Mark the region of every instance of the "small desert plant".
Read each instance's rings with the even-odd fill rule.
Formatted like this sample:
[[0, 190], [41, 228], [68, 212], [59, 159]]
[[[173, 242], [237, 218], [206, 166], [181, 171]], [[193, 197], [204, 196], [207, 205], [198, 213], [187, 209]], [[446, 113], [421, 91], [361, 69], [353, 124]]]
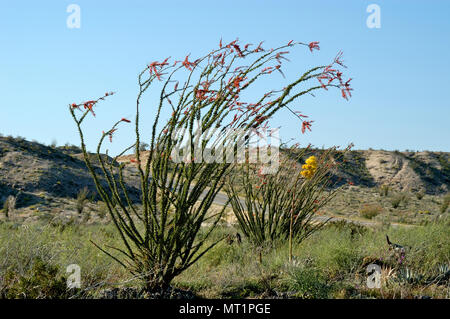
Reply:
[[362, 217], [369, 219], [371, 219], [375, 217], [380, 214], [383, 210], [383, 209], [381, 206], [377, 205], [373, 205], [365, 204], [360, 210], [359, 212]]
[[106, 204], [100, 201], [97, 204], [97, 212], [98, 216], [102, 219], [105, 218], [105, 217], [108, 212], [108, 208]]
[[421, 189], [421, 191], [419, 191], [415, 193], [416, 197], [418, 200], [422, 200], [423, 196], [424, 198], [424, 193]]
[[401, 194], [397, 194], [392, 197], [391, 200], [392, 207], [396, 209], [397, 208], [403, 203], [406, 203], [408, 200], [407, 195], [403, 193], [399, 193]]
[[328, 298], [331, 292], [333, 287], [327, 283], [326, 277], [318, 270], [310, 267], [304, 267], [302, 264], [298, 267], [292, 267], [288, 273], [289, 277], [287, 283], [289, 289], [296, 292], [296, 297], [308, 299]]
[[395, 277], [391, 279], [396, 280], [402, 283], [406, 283], [410, 284], [415, 285], [423, 283], [425, 276], [421, 273], [417, 271], [415, 271], [407, 267], [403, 267], [398, 270], [396, 277]]
[[[224, 178], [231, 170], [234, 164], [220, 158], [212, 163], [198, 158], [211, 143], [215, 144], [215, 154], [232, 146], [232, 155], [236, 154], [236, 141], [243, 137], [233, 130], [238, 128], [245, 132], [251, 129], [259, 129], [280, 109], [285, 108], [302, 96], [324, 88], [333, 87], [338, 88], [346, 100], [350, 95], [350, 80], [344, 81], [338, 68], [343, 66], [340, 53], [331, 64], [312, 68], [281, 89], [267, 92], [254, 101], [242, 101], [241, 97], [257, 82], [275, 71], [281, 72], [282, 63], [288, 52], [283, 50], [304, 44], [310, 50], [319, 49], [317, 41], [307, 44], [291, 41], [285, 45], [265, 51], [261, 44], [255, 49], [251, 49], [249, 44], [242, 48], [235, 40], [212, 51], [197, 60], [189, 61], [189, 55], [184, 60], [168, 63], [169, 57], [161, 62], [152, 62], [138, 75], [139, 91], [136, 103], [135, 131], [136, 137], [132, 144], [112, 160], [101, 157], [101, 151], [104, 141], [108, 138], [112, 141], [113, 134], [121, 123], [131, 123], [128, 119], [122, 118], [103, 134], [98, 144], [96, 153], [102, 173], [96, 171], [87, 152], [81, 124], [89, 113], [94, 114], [94, 107], [112, 93], [107, 93], [99, 99], [70, 105], [69, 109], [79, 133], [85, 162], [93, 178], [102, 201], [106, 203], [110, 215], [123, 243], [124, 248], [111, 248], [122, 255], [123, 259], [100, 247], [99, 248], [135, 275], [141, 278], [148, 291], [167, 287], [174, 277], [183, 272], [217, 244], [218, 240], [205, 246], [206, 240], [220, 219], [223, 212], [207, 215], [217, 193], [223, 188]], [[140, 110], [143, 96], [152, 84], [161, 80], [161, 89], [151, 130], [149, 158], [145, 161], [141, 159]], [[117, 157], [134, 148], [136, 165], [141, 181], [140, 186], [142, 209], [137, 209], [124, 183], [123, 164], [117, 163]], [[200, 237], [199, 232], [206, 220], [212, 227]], [[179, 84], [180, 72], [187, 72], [187, 80]], [[229, 129], [220, 131], [219, 136], [210, 136], [220, 127]], [[310, 128], [311, 122], [303, 120], [303, 130]], [[166, 124], [162, 123], [164, 114], [171, 114]], [[101, 177], [106, 178], [106, 187], [99, 182]], [[183, 160], [179, 159], [179, 149], [183, 149]], [[197, 132], [208, 132], [202, 136], [198, 139]], [[310, 80], [320, 81], [311, 85]], [[181, 147], [187, 138], [186, 147]]]
[[388, 196], [390, 188], [388, 185], [381, 185], [379, 189], [379, 192], [381, 196]]
[[89, 191], [87, 187], [85, 187], [79, 191], [77, 195], [76, 202], [76, 209], [78, 214], [80, 215], [83, 213], [87, 200], [88, 202]]
[[89, 220], [91, 216], [91, 213], [89, 211], [85, 211], [83, 214], [82, 221], [83, 223], [87, 223]]
[[16, 206], [16, 197], [12, 195], [9, 195], [3, 204], [3, 211], [7, 219], [8, 218], [13, 218]]
[[397, 208], [400, 206], [401, 202], [401, 197], [397, 195], [398, 196], [393, 197], [391, 200], [392, 207], [396, 209]]
[[140, 149], [140, 151], [147, 151], [149, 147], [149, 144], [144, 142], [141, 142], [139, 147]]
[[440, 213], [443, 214], [446, 212], [449, 206], [450, 202], [450, 193], [448, 193], [444, 198], [440, 208]]
[[51, 148], [56, 148], [57, 146], [57, 141], [54, 139], [53, 139], [50, 145]]
[[5, 215], [6, 218], [10, 217], [9, 216], [8, 204], [6, 200], [5, 201], [4, 203], [3, 201], [2, 207], [3, 207], [2, 211]]

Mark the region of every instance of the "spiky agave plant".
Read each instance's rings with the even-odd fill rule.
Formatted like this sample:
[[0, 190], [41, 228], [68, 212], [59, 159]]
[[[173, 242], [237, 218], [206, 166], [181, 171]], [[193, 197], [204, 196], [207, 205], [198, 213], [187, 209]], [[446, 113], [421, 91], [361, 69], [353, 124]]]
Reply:
[[[105, 203], [123, 242], [123, 247], [99, 248], [143, 280], [147, 291], [167, 287], [172, 279], [194, 263], [218, 242], [205, 245], [207, 238], [221, 217], [223, 210], [215, 214], [207, 214], [217, 193], [222, 189], [226, 176], [234, 164], [228, 157], [238, 156], [243, 149], [235, 146], [242, 137], [242, 131], [261, 128], [279, 110], [285, 108], [301, 96], [323, 88], [334, 87], [341, 89], [346, 98], [350, 93], [349, 81], [343, 82], [341, 72], [332, 68], [342, 66], [341, 54], [329, 65], [315, 67], [302, 74], [298, 79], [277, 91], [264, 92], [253, 104], [243, 101], [240, 97], [257, 83], [276, 70], [280, 72], [282, 63], [287, 53], [284, 49], [303, 45], [311, 50], [319, 48], [316, 42], [308, 44], [292, 41], [275, 49], [264, 50], [261, 44], [253, 50], [249, 45], [242, 46], [235, 40], [214, 50], [193, 62], [188, 56], [183, 60], [169, 63], [169, 59], [149, 64], [138, 76], [139, 88], [136, 104], [135, 141], [111, 161], [100, 153], [106, 137], [111, 139], [121, 123], [129, 123], [127, 119], [118, 120], [110, 130], [104, 132], [97, 146], [96, 156], [101, 168], [101, 174], [96, 171], [86, 148], [82, 124], [88, 114], [94, 114], [94, 107], [112, 93], [108, 93], [99, 99], [70, 105], [69, 109], [78, 129], [85, 162], [94, 180], [99, 194]], [[162, 85], [151, 130], [150, 151], [146, 161], [141, 155], [140, 110], [143, 94], [158, 80]], [[131, 200], [124, 179], [124, 164], [117, 164], [117, 158], [131, 149], [135, 149], [135, 160], [140, 179], [141, 206]], [[213, 162], [203, 160], [202, 153], [213, 145], [217, 157]], [[207, 230], [201, 230], [206, 220], [212, 226]], [[186, 72], [181, 77], [184, 81], [176, 80], [181, 72]], [[303, 128], [309, 128], [310, 122], [303, 122]], [[183, 157], [178, 156], [179, 148], [183, 149]], [[165, 124], [163, 119], [167, 114], [171, 114]], [[107, 185], [100, 183], [102, 177], [106, 179]], [[180, 138], [180, 131], [185, 138]], [[122, 257], [112, 252], [121, 253]], [[317, 84], [310, 81], [319, 80]]]

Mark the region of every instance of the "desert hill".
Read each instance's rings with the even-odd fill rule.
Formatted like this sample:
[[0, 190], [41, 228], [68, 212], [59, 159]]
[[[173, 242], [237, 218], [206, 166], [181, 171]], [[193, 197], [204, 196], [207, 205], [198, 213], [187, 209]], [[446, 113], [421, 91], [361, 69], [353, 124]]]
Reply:
[[[392, 189], [397, 191], [422, 192], [432, 195], [446, 194], [450, 188], [450, 153], [446, 152], [433, 152], [427, 151], [421, 152], [373, 150], [355, 150], [347, 153], [339, 169], [335, 174], [336, 180], [339, 180], [337, 186], [348, 183], [353, 185], [371, 188], [386, 185]], [[118, 161], [127, 165], [135, 165], [131, 161], [135, 159], [135, 155], [125, 155], [118, 159]], [[144, 165], [149, 155], [149, 151], [143, 151], [141, 154], [141, 160]], [[320, 150], [314, 150], [313, 153], [320, 153]]]
[[[81, 155], [80, 149], [74, 146], [51, 147], [35, 142], [31, 142], [22, 138], [0, 137], [0, 201], [4, 200], [8, 195], [15, 195], [19, 192], [25, 195], [26, 200], [22, 205], [30, 204], [37, 201], [44, 196], [48, 196], [64, 198], [75, 198], [82, 187], [88, 187], [90, 191], [95, 192], [95, 188]], [[445, 152], [406, 152], [375, 150], [357, 150], [347, 153], [346, 159], [337, 174], [344, 183], [349, 183], [358, 186], [371, 188], [383, 185], [388, 185], [393, 189], [400, 191], [422, 191], [428, 194], [442, 195], [450, 190], [450, 154]], [[126, 155], [119, 159], [120, 162], [129, 163], [126, 167], [124, 175], [128, 181], [127, 185], [136, 199], [138, 198], [138, 189], [139, 181], [134, 164], [130, 162], [134, 155]], [[148, 151], [142, 153], [143, 159], [148, 158]]]
[[[0, 201], [4, 201], [7, 196], [21, 194], [18, 203], [19, 207], [33, 204], [47, 197], [68, 198], [75, 198], [82, 188], [87, 187], [92, 194], [96, 193], [95, 186], [82, 158], [81, 150], [74, 146], [53, 147], [44, 145], [37, 142], [31, 142], [22, 138], [0, 137]], [[138, 200], [138, 189], [133, 185], [139, 185], [137, 178], [132, 170], [127, 169], [124, 174], [128, 180], [128, 186], [131, 192], [131, 196]], [[96, 170], [100, 171], [99, 167], [95, 166]], [[106, 183], [104, 179], [100, 182]]]

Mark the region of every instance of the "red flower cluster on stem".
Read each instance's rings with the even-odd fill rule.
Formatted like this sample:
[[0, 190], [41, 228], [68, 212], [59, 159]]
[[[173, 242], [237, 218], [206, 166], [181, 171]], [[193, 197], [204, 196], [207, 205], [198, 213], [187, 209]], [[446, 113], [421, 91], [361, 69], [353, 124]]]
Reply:
[[149, 64], [148, 67], [149, 71], [151, 75], [154, 74], [159, 79], [157, 80], [161, 80], [161, 75], [162, 75], [159, 70], [168, 64], [167, 62], [169, 58], [166, 58], [163, 62], [159, 62], [155, 61]]
[[195, 66], [195, 63], [191, 62], [188, 61], [188, 59], [189, 55], [187, 56], [186, 56], [184, 61], [182, 63], [183, 66], [190, 71], [192, 71], [192, 68], [190, 67]]
[[95, 111], [94, 113], [93, 107], [100, 101], [105, 99], [105, 97], [110, 96], [114, 94], [114, 92], [106, 92], [104, 95], [96, 100], [92, 100], [84, 102], [80, 104], [73, 103], [69, 106], [73, 109], [80, 109], [80, 106], [83, 106], [85, 110], [87, 110], [93, 114], [94, 117], [95, 115]]
[[311, 126], [314, 121], [303, 121], [302, 124], [302, 128], [301, 130], [303, 135], [305, 132], [307, 128], [310, 132], [311, 130]]
[[310, 42], [308, 45], [309, 48], [312, 53], [314, 49], [319, 50], [320, 50], [319, 43], [321, 42], [315, 41], [314, 42]]
[[[351, 91], [353, 90], [350, 85], [351, 78], [346, 81], [343, 80], [343, 73], [332, 66], [336, 64], [346, 68], [342, 60], [342, 54], [341, 50], [331, 64], [325, 67], [323, 71], [317, 78], [322, 87], [327, 90], [327, 87], [332, 85], [337, 87], [341, 89], [342, 97], [348, 100], [351, 96]], [[337, 79], [338, 84], [333, 84]]]

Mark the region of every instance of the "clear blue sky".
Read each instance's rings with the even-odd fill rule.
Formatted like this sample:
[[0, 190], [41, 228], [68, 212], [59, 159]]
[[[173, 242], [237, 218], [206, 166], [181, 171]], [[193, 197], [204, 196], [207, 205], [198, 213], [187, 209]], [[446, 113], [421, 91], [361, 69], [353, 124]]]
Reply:
[[[89, 0], [53, 1], [17, 1], [0, 2], [0, 134], [20, 136], [46, 143], [56, 140], [59, 145], [66, 143], [79, 144], [78, 137], [67, 108], [67, 104], [97, 97], [107, 91], [116, 90], [118, 94], [99, 106], [96, 119], [85, 123], [91, 150], [103, 129], [109, 128], [112, 122], [124, 116], [132, 118], [137, 89], [136, 76], [149, 62], [171, 56], [178, 59], [189, 53], [194, 57], [207, 52], [218, 45], [220, 37], [229, 42], [238, 37], [243, 42], [257, 43], [265, 39], [268, 47], [275, 47], [292, 39], [303, 42], [320, 41], [321, 50], [312, 54], [306, 50], [297, 50], [290, 56], [292, 63], [286, 64], [288, 80], [310, 65], [328, 63], [340, 49], [344, 51], [344, 59], [349, 68], [347, 72], [353, 79], [354, 95], [347, 103], [337, 91], [322, 92], [315, 97], [299, 100], [295, 108], [302, 111], [315, 121], [312, 132], [301, 136], [299, 123], [286, 111], [278, 114], [271, 126], [282, 125], [282, 138], [296, 137], [302, 143], [312, 143], [317, 146], [346, 145], [352, 141], [356, 148], [431, 150], [450, 151], [450, 104], [449, 99], [450, 69], [450, 1], [356, 1], [299, 1], [230, 0], [224, 1], [93, 1]], [[81, 29], [70, 29], [66, 27], [67, 7], [71, 2], [81, 7]], [[377, 3], [381, 9], [381, 29], [369, 29], [366, 25], [367, 5]], [[110, 149], [115, 153], [133, 137], [131, 129], [122, 129]], [[150, 111], [144, 110], [144, 120], [150, 124], [152, 120]], [[155, 102], [147, 98], [144, 108], [152, 108]]]

